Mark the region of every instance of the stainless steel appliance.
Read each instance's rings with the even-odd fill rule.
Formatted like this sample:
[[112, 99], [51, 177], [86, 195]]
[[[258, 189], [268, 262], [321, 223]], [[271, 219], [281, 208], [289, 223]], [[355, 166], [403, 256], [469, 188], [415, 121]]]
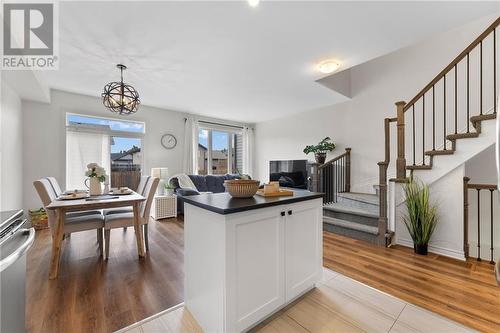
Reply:
[[10, 333], [25, 332], [25, 286], [26, 264], [26, 253], [32, 245], [35, 237], [35, 232], [33, 228], [27, 228], [22, 209], [21, 210], [8, 211], [0, 212], [0, 316], [0, 333]]

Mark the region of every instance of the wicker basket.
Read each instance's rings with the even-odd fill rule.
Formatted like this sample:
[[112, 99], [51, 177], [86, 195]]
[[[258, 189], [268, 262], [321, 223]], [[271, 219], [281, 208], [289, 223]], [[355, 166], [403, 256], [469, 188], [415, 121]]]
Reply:
[[260, 185], [260, 181], [256, 180], [250, 180], [236, 179], [234, 180], [226, 180], [224, 183], [226, 190], [232, 197], [237, 198], [249, 198], [253, 197], [256, 193]]
[[30, 220], [31, 223], [35, 230], [40, 230], [48, 228], [48, 218], [46, 212], [43, 208], [41, 208], [37, 210], [29, 210]]

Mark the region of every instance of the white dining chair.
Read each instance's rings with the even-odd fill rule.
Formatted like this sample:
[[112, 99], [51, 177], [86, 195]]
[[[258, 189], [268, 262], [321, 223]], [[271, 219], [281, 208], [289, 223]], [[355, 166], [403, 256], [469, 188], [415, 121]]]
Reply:
[[[119, 208], [115, 208], [105, 209], [103, 212], [104, 216], [105, 215], [120, 213], [126, 213], [133, 212], [133, 208], [131, 207], [117, 207]], [[144, 196], [144, 193], [147, 182], [149, 180], [150, 176], [141, 176], [141, 178], [137, 188], [136, 193], [140, 194], [140, 195]]]
[[[56, 197], [59, 197], [63, 192], [61, 189], [57, 180], [55, 177], [45, 177], [48, 181], [52, 190]], [[89, 210], [89, 211], [69, 212], [68, 211], [67, 216], [79, 216], [86, 215], [99, 214], [103, 212], [100, 210]]]
[[[76, 232], [91, 230], [97, 230], [98, 243], [101, 256], [103, 255], [103, 237], [104, 217], [98, 210], [97, 213], [77, 215], [66, 214], [63, 229], [64, 235]], [[33, 182], [35, 188], [47, 213], [49, 227], [53, 238], [54, 237], [56, 218], [55, 212], [46, 208], [51, 202], [57, 198], [50, 182], [45, 178]]]
[[[143, 228], [144, 239], [145, 243], [146, 251], [149, 251], [149, 245], [148, 228], [149, 216], [152, 203], [159, 182], [159, 178], [151, 177], [146, 182], [144, 193], [146, 200], [140, 204], [139, 215], [140, 223]], [[109, 258], [110, 240], [110, 235], [111, 229], [126, 227], [134, 225], [134, 216], [133, 212], [128, 212], [124, 213], [118, 213], [105, 215], [104, 231], [105, 241], [105, 258]]]

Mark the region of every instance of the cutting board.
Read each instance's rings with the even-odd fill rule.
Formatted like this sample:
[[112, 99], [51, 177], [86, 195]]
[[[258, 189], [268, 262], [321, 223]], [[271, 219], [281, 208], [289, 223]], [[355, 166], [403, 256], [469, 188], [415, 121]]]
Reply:
[[294, 192], [290, 190], [288, 190], [280, 189], [279, 192], [277, 192], [265, 193], [263, 189], [259, 189], [256, 194], [260, 196], [266, 197], [270, 197], [289, 196], [293, 196]]

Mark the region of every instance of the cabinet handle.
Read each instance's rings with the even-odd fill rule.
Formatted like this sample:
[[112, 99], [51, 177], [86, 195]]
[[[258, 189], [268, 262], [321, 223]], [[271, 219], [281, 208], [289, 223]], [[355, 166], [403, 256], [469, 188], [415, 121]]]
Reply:
[[288, 215], [292, 215], [293, 213], [292, 209], [291, 211], [290, 209], [288, 212]]
[[281, 217], [282, 215], [284, 217], [285, 215], [285, 211], [282, 211], [281, 213]]

